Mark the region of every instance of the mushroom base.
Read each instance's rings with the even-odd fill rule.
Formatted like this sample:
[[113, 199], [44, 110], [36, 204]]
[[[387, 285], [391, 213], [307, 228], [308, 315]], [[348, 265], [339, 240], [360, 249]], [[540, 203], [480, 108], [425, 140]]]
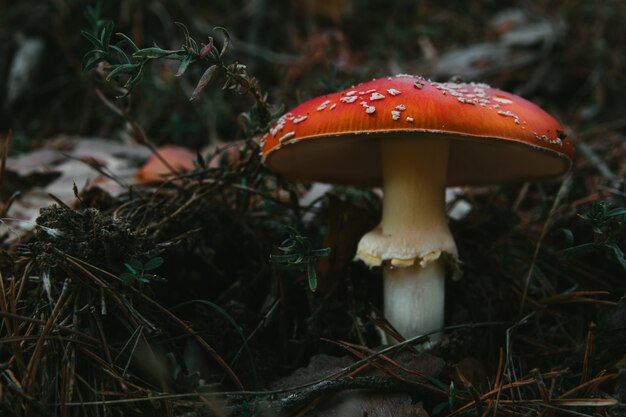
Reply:
[[[443, 328], [444, 322], [445, 280], [443, 279], [445, 267], [443, 259], [429, 263], [424, 267], [416, 265], [404, 268], [386, 268], [384, 272], [384, 309], [386, 318], [405, 338], [435, 332]], [[430, 334], [430, 342], [426, 346], [432, 345], [440, 340], [440, 333]]]

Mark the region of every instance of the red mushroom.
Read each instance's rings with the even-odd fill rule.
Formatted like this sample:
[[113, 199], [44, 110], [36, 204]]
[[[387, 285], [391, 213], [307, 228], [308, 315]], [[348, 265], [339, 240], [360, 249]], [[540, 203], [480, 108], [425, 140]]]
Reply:
[[286, 176], [314, 181], [346, 184], [382, 186], [384, 191], [382, 220], [379, 226], [361, 238], [356, 256], [368, 265], [384, 267], [384, 308], [386, 317], [406, 338], [442, 329], [444, 317], [444, 272], [446, 264], [458, 270], [457, 249], [446, 222], [444, 193], [446, 186], [484, 184], [546, 178], [560, 175], [568, 170], [573, 149], [560, 124], [543, 110], [523, 98], [483, 84], [469, 83], [436, 83], [414, 75], [397, 75], [361, 84], [342, 92], [315, 98], [300, 105], [281, 117], [264, 139], [262, 146], [263, 159], [268, 168]]
[[[165, 145], [157, 149], [159, 156], [153, 153], [143, 166], [135, 172], [135, 176], [139, 183], [147, 184], [163, 182], [169, 176], [173, 175], [172, 168], [177, 171], [188, 171], [193, 169], [196, 156], [192, 151], [186, 148], [174, 145]], [[166, 166], [160, 158], [163, 158], [170, 166]]]

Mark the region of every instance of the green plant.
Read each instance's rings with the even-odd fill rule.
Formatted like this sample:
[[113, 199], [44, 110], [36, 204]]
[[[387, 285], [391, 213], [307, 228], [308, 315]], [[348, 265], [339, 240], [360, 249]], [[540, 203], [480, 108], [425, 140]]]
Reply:
[[[445, 389], [448, 393], [448, 397], [447, 401], [442, 402], [433, 407], [432, 412], [433, 415], [437, 415], [441, 413], [446, 409], [451, 412], [454, 411], [455, 405], [455, 394], [456, 396], [454, 383], [455, 382], [451, 381], [449, 387], [447, 387], [440, 383], [442, 385], [436, 384], [439, 388]], [[432, 384], [432, 379], [429, 379]]]
[[[254, 103], [250, 110], [242, 115], [246, 133], [252, 135], [266, 132], [282, 110], [273, 108], [267, 101], [267, 94], [262, 92], [255, 77], [248, 75], [246, 65], [236, 62], [228, 63], [223, 59], [230, 46], [230, 37], [225, 28], [217, 27], [213, 30], [221, 33], [223, 38], [221, 49], [216, 48], [213, 37], [208, 37], [206, 44], [198, 42], [191, 37], [186, 26], [180, 23], [176, 23], [182, 31], [185, 40], [180, 49], [168, 50], [155, 46], [140, 49], [130, 37], [122, 33], [114, 33], [115, 24], [109, 20], [104, 20], [99, 17], [99, 7], [87, 8], [86, 15], [92, 27], [91, 31], [80, 32], [94, 47], [84, 55], [81, 66], [83, 73], [91, 70], [103, 63], [101, 68], [106, 74], [105, 81], [119, 83], [123, 92], [120, 97], [128, 95], [140, 80], [146, 65], [155, 60], [166, 59], [180, 61], [176, 76], [182, 76], [193, 62], [202, 62], [206, 67], [189, 100], [195, 100], [218, 73], [222, 73], [226, 77], [222, 89], [232, 90], [240, 94], [249, 94], [254, 98]], [[122, 39], [116, 42], [111, 41], [114, 34]]]
[[590, 209], [585, 214], [579, 214], [579, 218], [583, 220], [587, 225], [591, 227], [593, 234], [593, 240], [590, 242], [574, 245], [574, 235], [571, 229], [564, 228], [559, 230], [565, 235], [565, 248], [561, 252], [564, 257], [569, 258], [587, 255], [587, 254], [600, 252], [605, 253], [615, 258], [625, 270], [626, 268], [626, 259], [623, 251], [619, 245], [623, 237], [626, 230], [626, 207], [614, 207], [609, 203], [605, 201], [597, 201], [592, 204]]
[[307, 271], [308, 284], [311, 291], [315, 291], [317, 287], [317, 275], [315, 267], [317, 258], [330, 255], [331, 249], [329, 248], [313, 249], [312, 244], [309, 238], [300, 234], [298, 231], [292, 228], [288, 228], [289, 237], [282, 242], [278, 249], [283, 254], [277, 254], [271, 255], [271, 261], [282, 269], [296, 269], [302, 272]]
[[145, 284], [156, 281], [163, 282], [165, 279], [154, 274], [148, 273], [146, 272], [156, 269], [164, 263], [164, 259], [161, 257], [156, 257], [149, 260], [144, 264], [136, 258], [132, 258], [127, 262], [123, 263], [128, 271], [120, 274], [120, 278], [125, 285], [132, 285], [136, 283]]

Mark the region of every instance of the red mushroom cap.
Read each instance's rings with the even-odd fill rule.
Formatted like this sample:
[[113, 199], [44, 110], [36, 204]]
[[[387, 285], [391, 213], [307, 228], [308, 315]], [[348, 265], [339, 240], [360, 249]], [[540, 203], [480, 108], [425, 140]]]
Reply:
[[[172, 168], [178, 171], [188, 171], [194, 168], [194, 163], [196, 156], [192, 151], [186, 148], [174, 145], [165, 145], [158, 148], [157, 150], [161, 158], [164, 158]], [[145, 184], [162, 182], [173, 174], [170, 168], [167, 166], [153, 153], [142, 167], [136, 171], [135, 176], [139, 182]]]
[[265, 137], [262, 146], [262, 157], [269, 168], [286, 176], [323, 182], [370, 185], [381, 185], [380, 141], [395, 139], [411, 140], [438, 139], [451, 141], [447, 185], [483, 184], [557, 176], [566, 172], [570, 165], [573, 149], [560, 124], [542, 109], [523, 98], [483, 84], [469, 83], [436, 83], [414, 75], [400, 75], [374, 80], [340, 92], [315, 98], [300, 105], [281, 117]]

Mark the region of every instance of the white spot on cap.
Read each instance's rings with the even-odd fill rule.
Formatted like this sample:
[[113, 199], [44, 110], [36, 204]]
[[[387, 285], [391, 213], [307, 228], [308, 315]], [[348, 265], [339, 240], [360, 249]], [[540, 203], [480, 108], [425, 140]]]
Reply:
[[317, 111], [321, 111], [325, 109], [331, 102], [330, 100], [326, 100], [317, 107]]
[[377, 92], [373, 92], [370, 97], [369, 100], [372, 101], [384, 99], [385, 97], [384, 95]]
[[458, 97], [458, 101], [465, 104], [475, 105], [476, 104], [475, 100], [471, 99], [464, 98], [462, 97]]
[[283, 142], [294, 137], [295, 136], [295, 132], [293, 131], [291, 131], [282, 136], [278, 139], [281, 144]]
[[333, 103], [330, 107], [329, 109], [332, 110], [336, 107], [336, 103]]
[[399, 120], [400, 118], [400, 112], [395, 110], [393, 111], [391, 111], [392, 119], [395, 120]]
[[395, 109], [396, 109], [400, 111], [402, 111], [406, 110], [406, 106], [404, 104], [400, 104], [395, 107]]
[[358, 98], [358, 96], [354, 95], [350, 96], [347, 96], [340, 98], [340, 101], [346, 103], [351, 103], [355, 102]]
[[387, 90], [387, 91], [390, 95], [395, 96], [402, 93], [399, 90], [392, 88], [388, 89]]
[[498, 111], [498, 114], [502, 116], [508, 117], [512, 117], [513, 118], [515, 123], [520, 125], [520, 121], [519, 117], [510, 111]]
[[414, 118], [409, 116], [407, 116], [406, 119], [407, 122], [412, 123], [414, 122]]
[[307, 119], [309, 117], [306, 115], [300, 117], [294, 118], [293, 123], [296, 124], [297, 124]]
[[375, 112], [376, 108], [373, 106], [369, 106], [365, 107], [365, 110], [367, 114], [373, 114]]
[[355, 90], [353, 90], [348, 92], [347, 91], [346, 96], [352, 96], [358, 93], [357, 92], [356, 90]]
[[270, 130], [270, 134], [271, 132], [272, 136], [276, 136], [276, 134], [284, 128], [285, 121], [284, 120], [286, 119], [279, 119], [278, 123], [271, 129]]
[[513, 101], [505, 98], [494, 96], [496, 97], [492, 97], [492, 101], [493, 100], [500, 103], [505, 104], [509, 104], [513, 103]]

